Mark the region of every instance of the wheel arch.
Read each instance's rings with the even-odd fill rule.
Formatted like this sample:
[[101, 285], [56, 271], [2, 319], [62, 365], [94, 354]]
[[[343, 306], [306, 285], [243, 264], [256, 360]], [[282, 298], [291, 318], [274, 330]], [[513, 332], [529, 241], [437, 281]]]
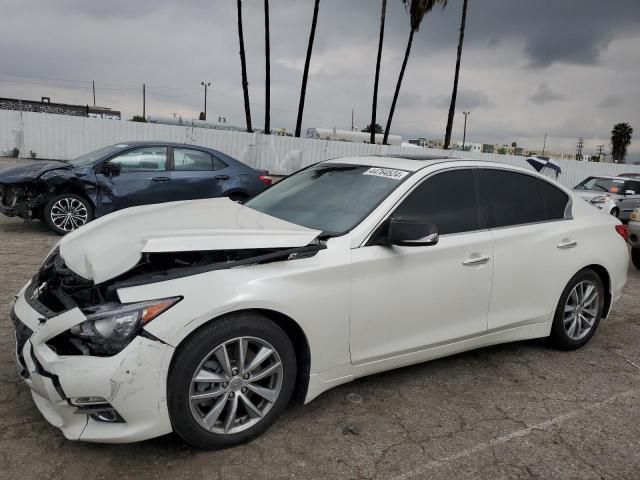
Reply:
[[209, 325], [225, 318], [244, 313], [255, 313], [266, 317], [282, 329], [289, 338], [294, 348], [297, 362], [297, 375], [292, 400], [297, 403], [303, 404], [306, 396], [309, 383], [311, 360], [311, 355], [309, 343], [306, 335], [300, 325], [289, 316], [277, 311], [263, 308], [246, 308], [226, 313], [205, 322], [182, 339], [176, 348], [168, 370], [171, 371], [177, 353], [196, 332]]
[[611, 281], [610, 275], [608, 271], [604, 266], [597, 264], [592, 264], [584, 267], [581, 271], [586, 270], [591, 270], [595, 272], [600, 278], [603, 284], [605, 295], [605, 300], [603, 312], [603, 318], [607, 318], [612, 304]]
[[96, 212], [96, 205], [93, 199], [87, 194], [86, 190], [79, 186], [73, 184], [69, 182], [59, 185], [49, 197], [50, 198], [59, 195], [67, 193], [77, 195], [83, 198], [88, 202], [91, 207], [93, 211], [94, 217]]

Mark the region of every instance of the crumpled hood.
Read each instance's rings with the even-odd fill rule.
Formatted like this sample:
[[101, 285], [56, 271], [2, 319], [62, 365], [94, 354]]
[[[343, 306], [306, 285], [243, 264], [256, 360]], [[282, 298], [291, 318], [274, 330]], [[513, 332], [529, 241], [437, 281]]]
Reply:
[[249, 208], [225, 198], [174, 202], [142, 206], [121, 210], [98, 219], [65, 236], [60, 242], [60, 253], [67, 267], [80, 276], [98, 283], [111, 279], [129, 270], [138, 263], [143, 252], [205, 251], [264, 248], [289, 248], [306, 246], [322, 232], [287, 222]]
[[0, 183], [20, 183], [34, 180], [47, 171], [57, 169], [67, 169], [71, 168], [70, 164], [65, 163], [61, 161], [47, 161], [38, 160], [32, 161], [22, 162], [16, 165], [0, 170]]

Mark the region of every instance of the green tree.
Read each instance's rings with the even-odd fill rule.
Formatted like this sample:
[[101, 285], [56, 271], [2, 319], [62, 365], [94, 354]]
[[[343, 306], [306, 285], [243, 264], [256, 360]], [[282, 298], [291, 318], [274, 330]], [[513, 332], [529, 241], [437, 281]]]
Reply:
[[247, 132], [252, 132], [251, 116], [247, 76], [244, 43], [242, 17], [242, 0], [237, 0], [238, 31], [239, 37], [240, 57], [241, 65], [242, 85], [244, 97], [244, 102], [246, 122]]
[[375, 123], [375, 127], [373, 129], [371, 128], [372, 124], [369, 125], [362, 130], [362, 132], [371, 133], [369, 132], [373, 133], [371, 143], [375, 143], [375, 134], [382, 134], [383, 132], [383, 127], [377, 123]]
[[459, 76], [464, 38], [466, 24], [466, 20], [468, 0], [464, 0], [463, 5], [461, 22], [458, 46], [453, 88], [447, 123], [445, 136], [444, 149], [448, 149], [450, 144], [454, 119], [457, 96]]
[[[370, 143], [375, 144], [375, 133], [382, 133], [382, 127], [380, 127], [380, 132], [376, 131], [379, 126], [376, 121], [377, 100], [378, 92], [381, 58], [384, 34], [385, 21], [387, 0], [382, 0], [380, 28], [378, 48], [374, 84], [373, 99], [371, 124], [367, 127], [370, 130], [362, 130], [371, 133], [370, 138]], [[370, 129], [371, 125], [375, 125], [377, 129]]]
[[628, 147], [631, 143], [633, 130], [629, 123], [619, 123], [615, 124], [611, 132], [612, 157], [615, 163], [624, 163]]
[[301, 89], [295, 133], [295, 137], [300, 137], [305, 98], [308, 73], [315, 35], [320, 0], [315, 0], [314, 9], [309, 39], [308, 43], [302, 82]]
[[388, 139], [395, 109], [406, 67], [411, 50], [414, 34], [419, 28], [424, 16], [432, 10], [436, 5], [440, 5], [444, 8], [447, 4], [447, 0], [402, 0], [410, 15], [410, 32], [400, 73], [397, 82], [384, 134], [383, 144], [387, 144]]

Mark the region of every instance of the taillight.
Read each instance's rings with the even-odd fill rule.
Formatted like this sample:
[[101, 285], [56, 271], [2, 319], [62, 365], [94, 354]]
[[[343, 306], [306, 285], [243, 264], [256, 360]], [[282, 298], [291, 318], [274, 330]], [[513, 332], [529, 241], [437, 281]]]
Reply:
[[261, 181], [268, 186], [272, 185], [273, 181], [273, 179], [271, 176], [267, 175], [261, 175], [258, 177], [260, 181]]
[[622, 236], [625, 241], [629, 241], [629, 233], [628, 228], [626, 225], [620, 224], [616, 224], [615, 227], [616, 231]]

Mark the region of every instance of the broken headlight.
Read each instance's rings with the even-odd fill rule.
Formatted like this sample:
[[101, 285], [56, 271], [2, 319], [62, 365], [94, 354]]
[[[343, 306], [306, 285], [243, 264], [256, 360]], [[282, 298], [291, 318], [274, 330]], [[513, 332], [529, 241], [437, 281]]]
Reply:
[[96, 306], [86, 311], [87, 320], [71, 328], [69, 332], [76, 340], [73, 344], [85, 354], [102, 355], [112, 355], [121, 351], [142, 329], [145, 325], [180, 301], [182, 297], [174, 297], [157, 300], [127, 304], [119, 304], [115, 303]]

